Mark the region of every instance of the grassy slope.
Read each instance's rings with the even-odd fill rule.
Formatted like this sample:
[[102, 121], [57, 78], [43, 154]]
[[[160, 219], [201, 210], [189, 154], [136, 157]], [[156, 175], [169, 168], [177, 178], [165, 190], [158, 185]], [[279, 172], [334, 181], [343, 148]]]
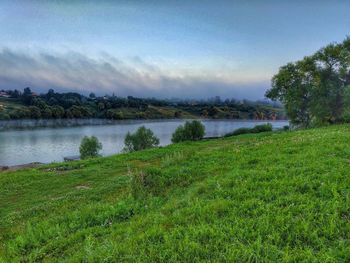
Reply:
[[20, 108], [24, 108], [25, 107], [20, 101], [16, 99], [6, 98], [0, 97], [0, 105], [2, 105], [1, 110], [3, 110], [7, 112]]
[[[237, 262], [262, 260], [281, 261], [350, 261], [350, 143], [350, 127], [345, 125], [304, 131], [247, 135], [216, 140], [182, 144], [130, 154], [119, 155], [95, 160], [53, 165], [57, 169], [51, 171], [45, 168], [0, 174], [0, 234], [1, 254], [9, 260], [56, 261], [78, 262], [83, 260], [100, 262], [104, 259], [108, 261], [188, 261], [209, 260]], [[165, 180], [162, 188], [152, 189], [152, 193], [138, 200], [131, 197], [129, 170], [143, 170], [147, 167], [159, 167]]]

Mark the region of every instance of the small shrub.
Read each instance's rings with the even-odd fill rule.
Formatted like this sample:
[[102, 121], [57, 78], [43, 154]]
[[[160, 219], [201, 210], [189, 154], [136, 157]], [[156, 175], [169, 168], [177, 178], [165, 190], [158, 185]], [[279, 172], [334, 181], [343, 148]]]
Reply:
[[227, 133], [224, 137], [236, 136], [242, 134], [246, 134], [251, 132], [251, 129], [249, 128], [240, 128], [233, 131], [234, 132]]
[[143, 197], [148, 194], [156, 194], [160, 193], [163, 189], [165, 184], [166, 184], [166, 179], [163, 175], [160, 169], [154, 168], [149, 168], [143, 171], [135, 171], [133, 172], [129, 171], [129, 175], [131, 176], [131, 190], [133, 197], [137, 198], [142, 197]]
[[164, 156], [161, 161], [162, 166], [169, 166], [173, 164], [179, 163], [181, 161], [185, 159], [185, 157], [184, 153], [180, 151], [176, 151], [176, 152], [171, 153]]
[[254, 133], [267, 132], [272, 131], [272, 125], [270, 123], [266, 123], [268, 124], [257, 125], [253, 128], [252, 128], [251, 132]]
[[171, 141], [174, 143], [175, 143], [187, 140], [185, 138], [185, 133], [184, 126], [182, 125], [180, 125], [175, 131], [172, 135], [172, 137]]
[[6, 113], [2, 112], [0, 112], [0, 120], [10, 120], [10, 115]]
[[283, 125], [283, 130], [285, 131], [289, 131], [290, 129], [289, 125], [285, 125], [284, 127]]
[[199, 121], [195, 120], [191, 122], [187, 120], [184, 125], [180, 125], [175, 131], [172, 136], [172, 142], [175, 143], [185, 141], [195, 141], [199, 140], [203, 138], [205, 134], [205, 126]]
[[259, 125], [254, 126], [256, 127], [250, 128], [244, 128], [244, 127], [234, 130], [234, 131], [227, 134], [223, 137], [237, 136], [238, 135], [252, 133], [256, 133], [267, 132], [272, 131], [272, 125], [269, 123], [265, 124]]
[[85, 136], [82, 140], [79, 150], [80, 150], [80, 155], [81, 159], [84, 159], [91, 158], [99, 156], [99, 152], [102, 148], [102, 145], [95, 136], [90, 136], [92, 137]]
[[150, 129], [148, 129], [143, 126], [141, 126], [136, 132], [132, 134], [128, 132], [125, 138], [124, 143], [125, 144], [124, 151], [129, 152], [137, 151], [155, 147], [159, 145], [159, 140]]

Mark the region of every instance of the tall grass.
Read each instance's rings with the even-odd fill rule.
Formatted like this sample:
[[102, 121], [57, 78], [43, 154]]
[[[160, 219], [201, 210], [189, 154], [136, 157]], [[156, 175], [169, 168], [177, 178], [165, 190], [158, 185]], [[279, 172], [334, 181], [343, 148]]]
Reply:
[[[162, 148], [70, 163], [74, 169], [62, 169], [66, 164], [55, 164], [42, 168], [0, 173], [0, 257], [6, 262], [238, 262], [349, 262], [350, 230], [349, 224], [350, 196], [349, 160], [350, 156], [350, 126], [344, 125], [309, 130], [273, 133], [176, 144]], [[85, 185], [89, 188], [76, 187]]]
[[235, 136], [243, 134], [253, 133], [257, 133], [266, 132], [272, 131], [272, 125], [269, 123], [265, 124], [259, 125], [254, 126], [256, 127], [250, 128], [245, 128], [245, 127], [237, 129], [232, 132], [226, 134], [225, 137]]

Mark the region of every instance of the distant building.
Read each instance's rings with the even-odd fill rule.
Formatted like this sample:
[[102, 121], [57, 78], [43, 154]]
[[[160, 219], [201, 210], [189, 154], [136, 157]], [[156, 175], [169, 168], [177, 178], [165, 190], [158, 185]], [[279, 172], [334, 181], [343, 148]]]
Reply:
[[3, 91], [0, 91], [0, 97], [2, 97], [9, 98], [10, 96], [7, 92]]

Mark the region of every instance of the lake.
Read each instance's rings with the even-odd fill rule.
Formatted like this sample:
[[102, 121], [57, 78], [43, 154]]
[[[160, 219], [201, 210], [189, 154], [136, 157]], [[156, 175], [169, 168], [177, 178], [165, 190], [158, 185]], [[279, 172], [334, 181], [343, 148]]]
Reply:
[[[143, 125], [153, 130], [156, 135], [160, 140], [160, 145], [166, 145], [171, 143], [171, 135], [179, 125], [184, 123], [184, 120], [174, 120], [146, 121], [121, 121], [117, 123], [108, 125], [92, 125], [71, 127], [51, 128], [40, 128], [16, 130], [10, 130], [0, 131], [0, 166], [9, 165], [15, 165], [33, 162], [39, 162], [46, 163], [63, 161], [63, 157], [67, 156], [78, 155], [80, 142], [83, 137], [93, 135], [97, 137], [103, 145], [102, 156], [110, 155], [121, 152], [124, 146], [124, 139], [127, 132], [133, 132], [139, 127]], [[204, 120], [202, 121], [206, 128], [206, 137], [221, 136], [238, 128], [243, 127], [252, 127], [258, 124], [271, 123], [275, 129], [288, 125], [288, 121], [262, 121], [244, 120]]]

